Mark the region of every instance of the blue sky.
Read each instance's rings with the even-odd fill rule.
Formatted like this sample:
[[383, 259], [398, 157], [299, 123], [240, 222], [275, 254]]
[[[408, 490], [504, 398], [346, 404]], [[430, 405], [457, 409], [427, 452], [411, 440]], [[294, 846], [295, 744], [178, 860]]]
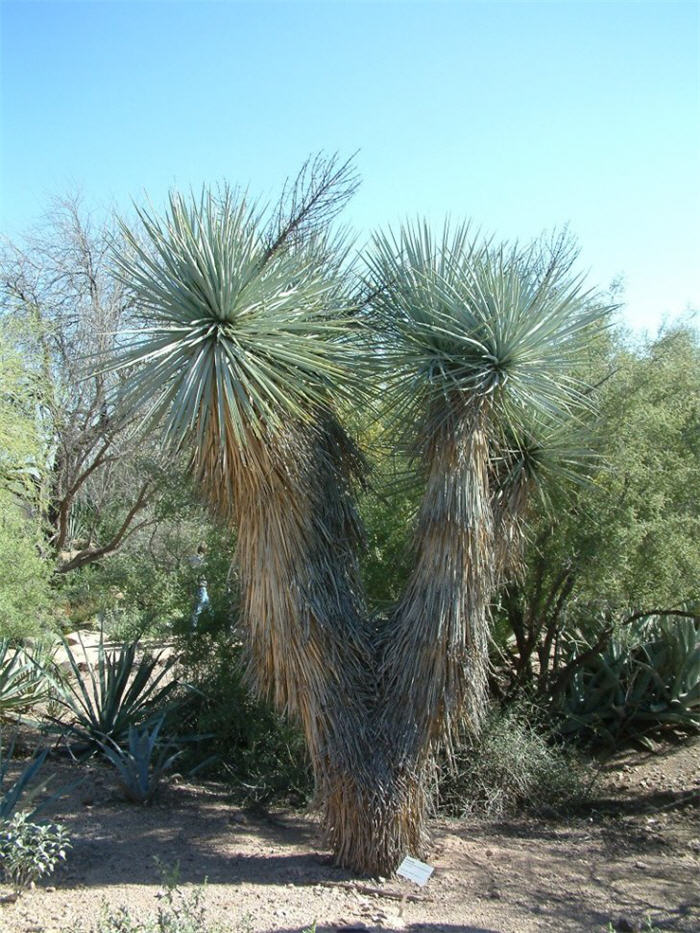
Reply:
[[579, 239], [591, 283], [607, 286], [613, 277], [624, 275], [627, 323], [634, 328], [654, 328], [664, 316], [700, 307], [699, 4], [680, 0], [604, 2], [557, 0], [546, 2], [391, 2], [266, 2], [150, 0], [0, 1], [1, 80], [0, 231], [15, 238], [40, 218], [51, 197], [80, 189], [89, 208], [126, 210], [146, 192], [157, 204], [170, 186], [185, 188], [226, 179], [270, 198], [312, 151], [354, 153], [364, 182], [346, 216], [363, 237], [377, 226], [420, 213], [439, 223], [445, 214], [468, 218], [501, 237], [526, 239], [566, 222]]

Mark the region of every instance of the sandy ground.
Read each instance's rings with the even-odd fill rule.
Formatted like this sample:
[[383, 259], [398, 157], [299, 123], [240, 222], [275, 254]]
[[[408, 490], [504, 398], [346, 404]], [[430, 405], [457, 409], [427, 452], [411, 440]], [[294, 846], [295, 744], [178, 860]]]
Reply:
[[[607, 931], [610, 921], [617, 930], [643, 929], [649, 918], [658, 929], [700, 932], [700, 739], [657, 755], [628, 754], [607, 764], [594, 803], [574, 818], [546, 820], [517, 819], [496, 823], [483, 820], [435, 821], [429, 860], [436, 871], [424, 890], [400, 879], [359, 879], [335, 867], [321, 843], [314, 815], [283, 811], [256, 816], [231, 805], [223, 786], [179, 784], [167, 788], [160, 801], [147, 809], [120, 801], [109, 769], [93, 766], [87, 781], [58, 802], [49, 816], [67, 827], [74, 845], [67, 862], [51, 879], [13, 901], [8, 888], [0, 889], [0, 930], [4, 933], [41, 933], [94, 929], [101, 905], [127, 906], [136, 919], [156, 911], [162, 891], [156, 860], [172, 869], [179, 864], [180, 885], [185, 891], [208, 880], [202, 898], [208, 922], [232, 933], [297, 933], [316, 921], [318, 933], [345, 930], [408, 930], [417, 933], [526, 933], [530, 931]], [[53, 764], [58, 773], [53, 787], [71, 781], [71, 765]]]

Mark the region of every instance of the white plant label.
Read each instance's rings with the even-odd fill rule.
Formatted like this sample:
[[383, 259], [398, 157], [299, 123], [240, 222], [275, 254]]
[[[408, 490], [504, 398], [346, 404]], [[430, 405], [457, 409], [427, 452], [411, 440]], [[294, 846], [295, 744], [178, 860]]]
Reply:
[[434, 870], [433, 866], [431, 866], [417, 859], [407, 856], [404, 859], [396, 870], [398, 875], [416, 883], [422, 887], [427, 883]]

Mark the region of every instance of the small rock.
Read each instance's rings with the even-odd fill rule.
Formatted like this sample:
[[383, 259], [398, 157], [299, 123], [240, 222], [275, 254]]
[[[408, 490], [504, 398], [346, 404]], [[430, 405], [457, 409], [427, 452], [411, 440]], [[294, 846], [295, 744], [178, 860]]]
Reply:
[[621, 917], [613, 922], [613, 928], [620, 933], [638, 933], [641, 929], [640, 925], [636, 922], [626, 917]]

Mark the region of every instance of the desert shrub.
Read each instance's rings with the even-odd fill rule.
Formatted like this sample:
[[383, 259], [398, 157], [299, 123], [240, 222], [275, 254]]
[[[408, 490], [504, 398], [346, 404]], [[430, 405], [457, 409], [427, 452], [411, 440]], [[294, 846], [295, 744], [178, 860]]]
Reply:
[[649, 735], [664, 729], [696, 731], [700, 728], [700, 634], [698, 619], [648, 616], [617, 632], [603, 649], [587, 653], [585, 642], [571, 647], [572, 658], [582, 657], [586, 660], [574, 670], [560, 701], [563, 735], [579, 740], [612, 746], [631, 740], [645, 741]]
[[235, 927], [209, 923], [204, 904], [204, 895], [206, 883], [186, 890], [179, 887], [179, 861], [169, 866], [156, 859], [156, 863], [161, 875], [162, 889], [159, 896], [159, 907], [151, 915], [134, 917], [128, 908], [124, 906], [114, 909], [104, 902], [97, 923], [87, 929], [73, 927], [68, 933], [252, 933], [252, 927], [247, 916], [242, 918]]
[[73, 627], [92, 627], [100, 625], [109, 639], [115, 641], [131, 641], [144, 637], [163, 638], [185, 627], [192, 614], [199, 578], [206, 577], [213, 608], [221, 612], [231, 600], [231, 590], [234, 577], [230, 569], [236, 538], [229, 532], [224, 533], [204, 516], [202, 508], [193, 503], [191, 491], [178, 474], [171, 477], [172, 487], [162, 489], [154, 528], [133, 536], [118, 553], [99, 564], [92, 564], [63, 576], [59, 581], [61, 598]]
[[596, 455], [588, 460], [587, 481], [548, 491], [552, 508], [546, 509], [534, 502], [521, 572], [503, 588], [496, 611], [503, 691], [510, 699], [533, 689], [544, 699], [555, 690], [570, 658], [562, 649], [565, 641], [581, 629], [589, 647], [601, 637], [611, 621], [657, 607], [668, 609], [700, 601], [700, 516], [696, 491], [700, 483], [700, 330], [680, 323], [662, 331], [653, 341], [632, 344], [611, 333], [597, 338], [579, 359], [584, 380], [596, 388], [597, 413], [593, 419], [584, 415], [579, 443]]
[[228, 621], [208, 612], [197, 632], [182, 637], [180, 659], [182, 679], [193, 687], [183, 699], [174, 728], [182, 734], [200, 736], [199, 741], [186, 743], [182, 767], [198, 767], [200, 774], [226, 780], [244, 803], [264, 805], [277, 800], [300, 806], [305, 801], [312, 788], [310, 769], [301, 732], [266, 704], [254, 698], [245, 681], [243, 651], [239, 633], [230, 628]]
[[3, 821], [0, 825], [0, 863], [6, 881], [18, 889], [26, 887], [32, 883], [53, 873], [59, 861], [64, 860], [70, 843], [64, 828], [58, 824], [47, 823], [39, 824], [30, 822], [28, 814], [24, 812], [18, 812], [9, 820]]
[[466, 735], [456, 750], [453, 763], [443, 765], [439, 783], [439, 799], [442, 812], [459, 817], [472, 812], [500, 818], [521, 811], [540, 814], [567, 809], [580, 803], [586, 794], [585, 770], [582, 763], [571, 752], [555, 742], [547, 731], [539, 726], [537, 716], [521, 707], [502, 711], [496, 707], [489, 715], [479, 736]]
[[38, 635], [51, 624], [51, 597], [49, 583], [52, 569], [49, 562], [40, 557], [38, 547], [40, 540], [38, 523], [27, 516], [14, 496], [0, 488], [0, 637], [17, 641], [23, 638]]
[[42, 556], [41, 493], [41, 475], [46, 462], [47, 442], [38, 415], [43, 395], [43, 384], [26, 360], [21, 330], [3, 314], [0, 318], [0, 637], [16, 640], [38, 633], [50, 616], [51, 605], [49, 583], [52, 571], [51, 562]]

